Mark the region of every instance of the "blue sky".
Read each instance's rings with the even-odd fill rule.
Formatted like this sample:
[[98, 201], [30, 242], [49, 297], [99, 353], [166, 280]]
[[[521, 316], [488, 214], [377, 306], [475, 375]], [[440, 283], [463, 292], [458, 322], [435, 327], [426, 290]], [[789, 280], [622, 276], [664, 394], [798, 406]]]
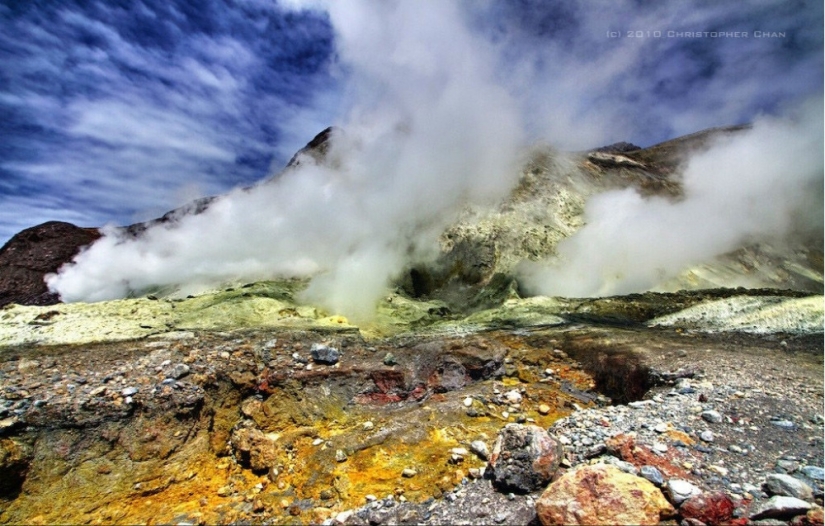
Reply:
[[[353, 80], [349, 64], [339, 58], [337, 34], [347, 28], [334, 27], [321, 2], [245, 0], [40, 1], [6, 1], [0, 4], [0, 244], [22, 229], [52, 219], [83, 225], [124, 224], [157, 216], [192, 199], [251, 184], [280, 169], [297, 149], [328, 125], [350, 122], [352, 92], [358, 91], [362, 109], [365, 89], [380, 92], [383, 87]], [[763, 113], [773, 114], [807, 96], [823, 96], [823, 5], [818, 1], [659, 2], [638, 0], [606, 1], [459, 1], [465, 24], [495, 51], [498, 81], [519, 103], [527, 141], [545, 141], [563, 148], [581, 149], [624, 140], [645, 146], [706, 127], [748, 122]], [[432, 46], [451, 46], [449, 28], [432, 36]], [[382, 49], [366, 50], [380, 56]]]

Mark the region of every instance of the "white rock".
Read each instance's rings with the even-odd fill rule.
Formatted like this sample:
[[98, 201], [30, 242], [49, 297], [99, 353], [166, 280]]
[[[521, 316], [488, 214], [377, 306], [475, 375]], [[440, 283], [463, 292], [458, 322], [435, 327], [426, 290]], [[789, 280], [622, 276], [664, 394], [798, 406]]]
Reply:
[[752, 520], [757, 520], [765, 518], [791, 518], [797, 515], [803, 514], [813, 507], [811, 504], [795, 497], [781, 496], [774, 496], [757, 507], [757, 508], [750, 518]]
[[701, 490], [691, 483], [683, 479], [674, 479], [676, 478], [668, 480], [665, 484], [665, 492], [672, 504], [677, 507], [683, 502], [692, 496], [700, 494]]
[[489, 451], [486, 443], [480, 440], [475, 440], [470, 445], [470, 450], [472, 451], [483, 460], [487, 460], [489, 456]]
[[654, 431], [658, 433], [662, 433], [667, 432], [668, 428], [667, 424], [663, 423], [659, 423], [654, 427]]

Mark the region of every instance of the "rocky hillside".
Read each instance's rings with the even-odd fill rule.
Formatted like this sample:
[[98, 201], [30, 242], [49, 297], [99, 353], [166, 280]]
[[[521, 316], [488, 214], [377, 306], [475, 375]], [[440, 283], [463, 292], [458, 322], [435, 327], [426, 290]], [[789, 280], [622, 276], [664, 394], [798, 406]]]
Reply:
[[48, 305], [58, 303], [59, 299], [56, 294], [49, 292], [44, 281], [44, 275], [58, 271], [61, 266], [75, 257], [81, 248], [90, 244], [100, 237], [98, 230], [91, 228], [80, 228], [68, 223], [60, 222], [48, 222], [25, 230], [17, 234], [0, 249], [0, 306], [12, 303], [24, 305]]

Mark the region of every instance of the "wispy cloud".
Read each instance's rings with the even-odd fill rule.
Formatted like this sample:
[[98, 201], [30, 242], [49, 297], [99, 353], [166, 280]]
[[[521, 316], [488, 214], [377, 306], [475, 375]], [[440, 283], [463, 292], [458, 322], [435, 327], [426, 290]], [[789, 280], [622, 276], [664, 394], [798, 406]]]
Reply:
[[[273, 165], [279, 167], [335, 114], [334, 99], [327, 96], [318, 116], [314, 98], [332, 84], [325, 65], [330, 58], [329, 28], [322, 16], [282, 12], [270, 5], [247, 3], [240, 7], [217, 2], [173, 3], [136, 1], [127, 8], [98, 4], [62, 2], [49, 7], [30, 5], [0, 9], [0, 53], [4, 66], [0, 88], [0, 109], [7, 118], [1, 132], [5, 143], [0, 160], [0, 204], [4, 216], [17, 218], [0, 222], [0, 240], [5, 240], [24, 224], [31, 226], [44, 217], [98, 226], [111, 221], [125, 223], [181, 204], [181, 187], [189, 197], [195, 187], [208, 194], [223, 192], [236, 185], [247, 185], [265, 176]], [[54, 195], [63, 206], [49, 206]], [[38, 195], [43, 213], [36, 213]]]
[[823, 67], [822, 38], [823, 8], [821, 2], [804, 1], [792, 2], [750, 0], [736, 3], [695, 0], [680, 2], [646, 2], [638, 0], [553, 2], [524, 0], [517, 2], [490, 2], [477, 23], [501, 44], [503, 51], [502, 69], [525, 104], [534, 135], [566, 148], [579, 149], [624, 139], [646, 145], [709, 127], [747, 122], [764, 112], [773, 113], [781, 103], [821, 92]]

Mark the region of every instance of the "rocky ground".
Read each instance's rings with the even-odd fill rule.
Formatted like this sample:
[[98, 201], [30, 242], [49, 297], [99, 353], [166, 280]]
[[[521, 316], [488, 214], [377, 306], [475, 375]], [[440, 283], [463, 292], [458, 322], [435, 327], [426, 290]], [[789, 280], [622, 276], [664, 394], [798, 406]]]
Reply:
[[[662, 499], [653, 523], [821, 523], [823, 447], [823, 335], [809, 330], [755, 334], [694, 328], [645, 322], [663, 313], [655, 298], [666, 298], [672, 312], [709, 299], [686, 296], [641, 296], [549, 305], [528, 300], [461, 320], [443, 321], [382, 336], [321, 317], [319, 325], [180, 329], [115, 341], [75, 343], [21, 342], [0, 348], [0, 522], [17, 523], [529, 524], [556, 513], [541, 495], [549, 484], [556, 501], [575, 502], [582, 522], [629, 521], [588, 515], [593, 495], [564, 496], [564, 483], [597, 488], [596, 508], [612, 512], [605, 488], [618, 480], [616, 503], [641, 488]], [[24, 313], [39, 327], [63, 316], [59, 306]], [[512, 450], [494, 445], [506, 426], [521, 437]], [[411, 310], [413, 305], [394, 300], [395, 308]]]

